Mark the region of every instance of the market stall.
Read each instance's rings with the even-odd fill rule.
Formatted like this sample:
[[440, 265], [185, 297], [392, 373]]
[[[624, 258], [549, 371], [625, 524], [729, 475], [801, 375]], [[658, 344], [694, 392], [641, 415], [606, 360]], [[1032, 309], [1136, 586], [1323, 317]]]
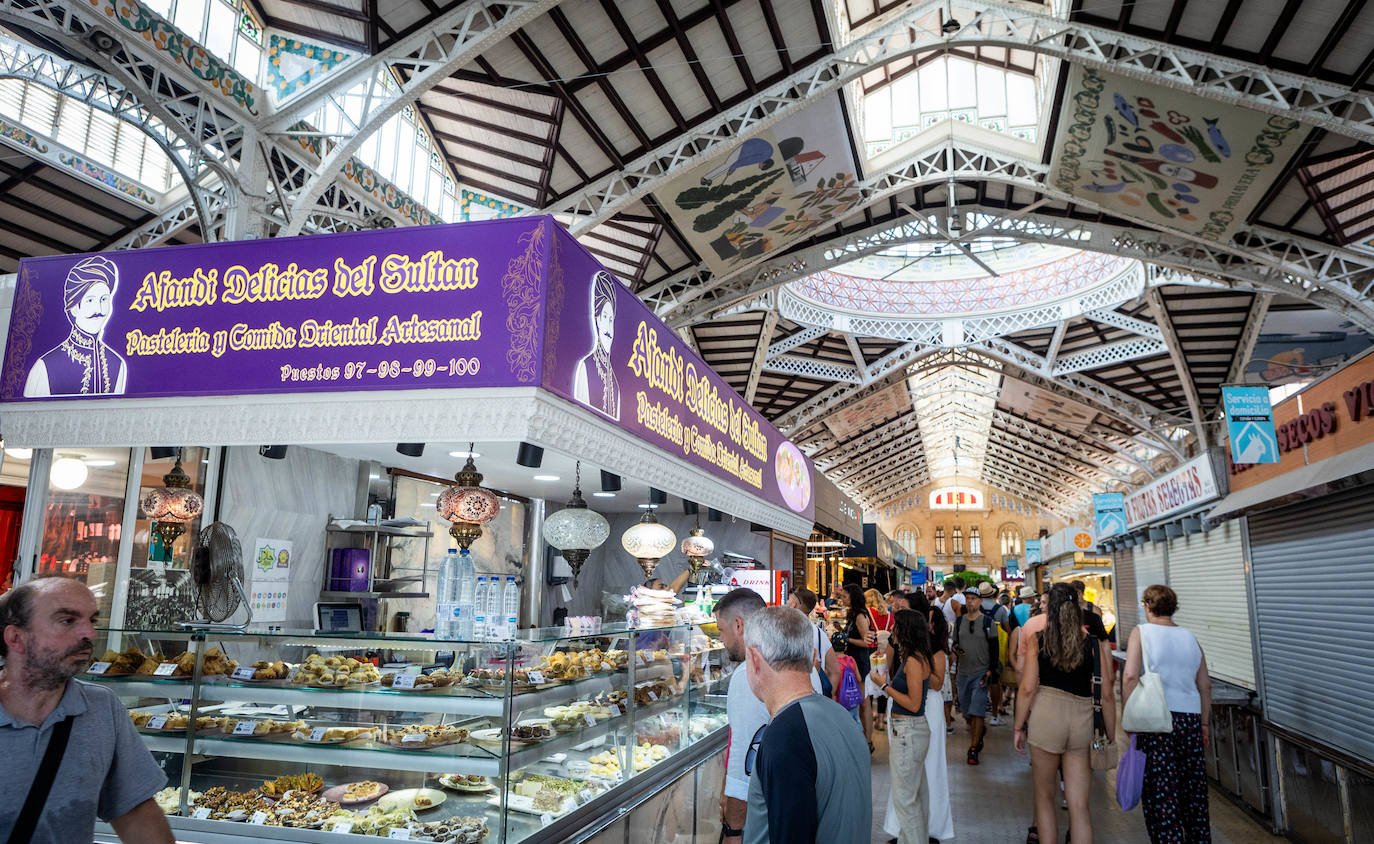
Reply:
[[[112, 664], [138, 647], [139, 667], [94, 675], [116, 686], [168, 772], [174, 826], [204, 841], [242, 838], [339, 841], [344, 831], [388, 834], [398, 819], [336, 818], [325, 833], [307, 823], [225, 823], [267, 779], [297, 791], [317, 775], [322, 787], [375, 782], [432, 799], [398, 806], [415, 823], [482, 824], [490, 841], [557, 841], [625, 819], [620, 809], [720, 759], [722, 667], [716, 642], [675, 609], [671, 593], [639, 591], [646, 578], [709, 570], [721, 550], [771, 560], [776, 534], [805, 537], [815, 522], [811, 463], [549, 217], [28, 260], [21, 265], [0, 385], [8, 449], [30, 448], [20, 576], [56, 569], [84, 578], [101, 598]], [[206, 607], [186, 563], [211, 522], [235, 529], [240, 602], [227, 621], [255, 617], [247, 632], [166, 632]], [[475, 620], [448, 611], [474, 602], [455, 589], [449, 553], [467, 563], [492, 602]], [[452, 790], [439, 807], [431, 795], [436, 774], [460, 775], [492, 791], [476, 803]], [[696, 835], [699, 817], [652, 820]], [[569, 626], [514, 632], [547, 624], [561, 606]]]

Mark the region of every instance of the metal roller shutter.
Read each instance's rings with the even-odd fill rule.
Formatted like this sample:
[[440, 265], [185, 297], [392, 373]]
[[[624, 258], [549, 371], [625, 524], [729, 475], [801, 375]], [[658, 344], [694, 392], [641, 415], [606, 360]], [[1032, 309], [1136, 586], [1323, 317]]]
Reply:
[[1265, 716], [1270, 722], [1374, 764], [1374, 756], [1374, 668], [1374, 653], [1368, 645], [1374, 640], [1374, 497], [1366, 487], [1254, 516], [1248, 519]]
[[[1150, 585], [1167, 583], [1165, 557], [1167, 542], [1152, 542], [1147, 540], [1144, 544], [1136, 546], [1133, 550], [1134, 573], [1135, 577], [1133, 603], [1138, 606], [1144, 591]], [[1144, 620], [1138, 611], [1137, 623]], [[1118, 637], [1118, 642], [1123, 644], [1128, 640]]]
[[1255, 681], [1248, 592], [1246, 582], [1243, 544], [1244, 522], [1238, 519], [1226, 522], [1210, 531], [1174, 539], [1169, 542], [1167, 554], [1169, 585], [1179, 595], [1179, 606], [1174, 621], [1194, 633], [1205, 652], [1209, 671], [1213, 677], [1253, 690]]
[[1133, 549], [1128, 548], [1113, 553], [1113, 579], [1117, 617], [1116, 640], [1120, 649], [1125, 650], [1132, 629], [1137, 625], [1139, 604], [1137, 599], [1136, 580]]

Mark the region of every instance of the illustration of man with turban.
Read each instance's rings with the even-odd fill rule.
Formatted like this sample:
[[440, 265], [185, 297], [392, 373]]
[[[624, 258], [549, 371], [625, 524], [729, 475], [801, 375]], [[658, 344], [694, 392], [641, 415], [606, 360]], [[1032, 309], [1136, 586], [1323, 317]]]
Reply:
[[113, 312], [113, 300], [118, 281], [118, 268], [107, 258], [97, 255], [79, 260], [69, 271], [63, 287], [63, 305], [71, 330], [62, 342], [41, 356], [30, 370], [24, 388], [24, 397], [37, 397], [98, 394], [123, 394], [126, 389], [127, 369], [125, 360], [103, 341], [103, 332]]
[[593, 344], [591, 351], [577, 363], [574, 375], [573, 393], [575, 400], [619, 422], [620, 394], [612, 365], [611, 354], [615, 324], [615, 296], [618, 283], [609, 272], [601, 271], [594, 274], [591, 297], [591, 321]]

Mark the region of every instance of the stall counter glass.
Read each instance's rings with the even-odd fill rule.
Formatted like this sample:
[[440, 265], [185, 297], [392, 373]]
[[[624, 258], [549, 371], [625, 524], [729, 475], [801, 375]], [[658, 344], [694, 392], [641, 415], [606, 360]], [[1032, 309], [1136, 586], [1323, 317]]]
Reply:
[[557, 630], [527, 631], [510, 641], [441, 641], [412, 634], [247, 633], [216, 631], [102, 630], [98, 659], [81, 678], [115, 690], [169, 778], [158, 799], [179, 837], [209, 843], [222, 840], [347, 841], [349, 835], [439, 842], [539, 842], [563, 840], [643, 796], [646, 784], [672, 770], [689, 770], [724, 745], [727, 656], [717, 640], [695, 625], [631, 630], [621, 625], [574, 637]]

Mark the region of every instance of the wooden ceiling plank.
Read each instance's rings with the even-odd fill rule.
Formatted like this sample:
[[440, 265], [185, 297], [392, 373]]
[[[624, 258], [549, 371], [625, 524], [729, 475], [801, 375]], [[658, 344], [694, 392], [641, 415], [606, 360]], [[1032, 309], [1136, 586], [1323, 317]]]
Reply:
[[626, 160], [613, 145], [580, 101], [559, 78], [557, 73], [523, 32], [517, 32], [510, 38], [526, 59], [553, 89], [571, 112], [578, 123], [602, 153], [611, 161], [614, 168], [623, 168]]
[[750, 68], [737, 35], [729, 19], [723, 0], [711, 0], [711, 7], [715, 9], [719, 26], [734, 59], [738, 70], [745, 84], [745, 88], [751, 95], [758, 92], [759, 88]]
[[263, 21], [265, 25], [309, 38], [336, 45], [349, 47], [367, 53], [368, 45], [363, 41], [285, 20], [264, 15]]
[[659, 11], [667, 22], [679, 49], [683, 54], [698, 85], [710, 104], [714, 112], [721, 112], [722, 104], [714, 86], [710, 81], [681, 22], [671, 4], [670, 0], [656, 0]]
[[601, 7], [611, 22], [613, 27], [631, 52], [653, 91], [679, 131], [686, 131], [686, 121], [667, 90], [657, 72], [620, 11], [616, 0], [601, 0]]
[[369, 15], [364, 11], [342, 7], [319, 0], [277, 0], [288, 5], [295, 6], [321, 12], [325, 14], [365, 23], [369, 22]]
[[623, 122], [643, 147], [649, 146], [651, 142], [640, 121], [636, 120], [607, 75], [597, 72], [597, 64], [582, 40], [573, 29], [562, 9], [555, 8], [549, 12], [549, 16], [567, 43], [584, 66], [586, 73], [595, 76], [595, 82]]

